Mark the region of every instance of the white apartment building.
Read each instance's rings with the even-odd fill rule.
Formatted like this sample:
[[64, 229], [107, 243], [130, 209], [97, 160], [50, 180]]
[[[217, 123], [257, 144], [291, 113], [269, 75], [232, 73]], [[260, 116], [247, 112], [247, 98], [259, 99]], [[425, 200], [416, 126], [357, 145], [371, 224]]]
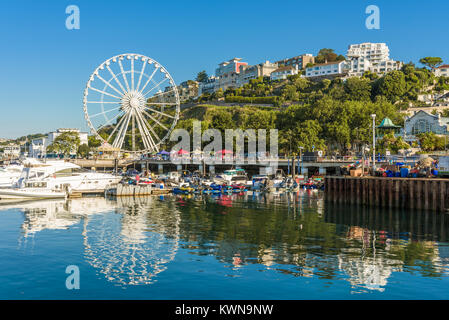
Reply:
[[388, 61], [383, 61], [375, 65], [371, 66], [370, 71], [374, 73], [380, 74], [384, 74], [393, 71], [402, 69], [403, 63], [399, 61], [390, 60], [386, 60]]
[[309, 54], [304, 54], [290, 58], [283, 59], [276, 62], [278, 65], [287, 66], [294, 66], [292, 67], [298, 66], [298, 69], [302, 70], [305, 69], [305, 68], [308, 63], [312, 63], [312, 65], [315, 61], [315, 57], [311, 54], [307, 53]]
[[218, 79], [218, 81], [216, 81], [215, 91], [219, 90], [220, 88], [224, 91], [229, 88], [235, 88], [239, 87], [240, 83], [240, 77], [239, 73], [235, 72], [227, 72], [229, 73], [222, 74]]
[[388, 46], [384, 43], [362, 43], [360, 44], [351, 44], [348, 49], [347, 54], [348, 59], [357, 58], [365, 58], [373, 64], [375, 64], [389, 59], [389, 50]]
[[3, 155], [4, 157], [9, 159], [14, 158], [18, 158], [20, 155], [21, 150], [20, 145], [12, 144], [8, 144], [10, 145], [5, 146], [3, 151]]
[[272, 80], [280, 80], [287, 79], [287, 77], [293, 75], [297, 75], [299, 71], [298, 69], [298, 65], [295, 65], [295, 67], [291, 66], [287, 66], [281, 67], [275, 70], [271, 73], [270, 78]]
[[[71, 129], [61, 128], [54, 132], [51, 132], [45, 137], [32, 140], [29, 147], [29, 156], [34, 158], [43, 157], [46, 155], [46, 150], [48, 146], [52, 144], [57, 137], [61, 134], [65, 132], [74, 132], [78, 133], [80, 140], [80, 145], [84, 144], [88, 144], [88, 133], [82, 132], [78, 129]], [[73, 150], [71, 154], [76, 154], [77, 150]]]
[[[191, 80], [187, 80], [178, 85], [177, 88], [181, 104], [182, 103], [186, 102], [198, 96], [199, 84], [197, 81]], [[155, 95], [156, 97], [156, 101], [162, 103], [167, 101], [171, 101], [175, 98], [175, 94], [171, 87], [166, 87], [163, 93], [159, 96]]]
[[434, 70], [435, 77], [436, 76], [440, 77], [441, 76], [449, 77], [449, 65], [442, 65], [438, 67]]
[[250, 80], [259, 78], [260, 77], [266, 77], [270, 76], [272, 72], [278, 68], [278, 64], [276, 63], [272, 63], [268, 61], [264, 61], [266, 62], [255, 65], [251, 66], [245, 65], [240, 67], [239, 86], [243, 85], [249, 82]]
[[371, 68], [371, 64], [370, 62], [367, 58], [361, 57], [357, 58], [352, 58], [348, 60], [347, 59], [347, 64], [349, 71], [349, 75], [352, 76], [362, 76], [365, 72], [370, 70]]
[[369, 71], [378, 74], [384, 74], [391, 71], [402, 69], [402, 62], [391, 60], [389, 57], [389, 47], [384, 43], [363, 43], [359, 44], [351, 44], [348, 49], [347, 54], [349, 71], [348, 76], [362, 76], [364, 72]]
[[215, 90], [218, 80], [218, 78], [214, 76], [210, 76], [206, 81], [207, 82], [200, 82], [198, 88], [198, 96], [200, 96], [204, 93], [207, 93], [212, 94]]
[[216, 69], [216, 75], [209, 77], [207, 81], [199, 84], [198, 91], [198, 96], [204, 93], [212, 94], [214, 92], [220, 89], [224, 91], [229, 88], [237, 88], [247, 83], [251, 80], [260, 77], [269, 76], [278, 67], [277, 63], [272, 63], [268, 61], [256, 65], [250, 66], [245, 62], [240, 62], [241, 58], [235, 58], [228, 61], [223, 62], [219, 64], [219, 68]]
[[310, 78], [330, 78], [338, 76], [343, 76], [347, 74], [348, 69], [346, 61], [337, 61], [335, 62], [331, 62], [322, 64], [318, 64], [308, 68], [306, 68], [306, 72], [305, 77]]
[[225, 74], [233, 72], [238, 73], [240, 72], [240, 66], [249, 65], [245, 62], [241, 62], [242, 58], [234, 58], [227, 61], [225, 61], [219, 64], [219, 66], [216, 70], [215, 75], [216, 77], [220, 77]]

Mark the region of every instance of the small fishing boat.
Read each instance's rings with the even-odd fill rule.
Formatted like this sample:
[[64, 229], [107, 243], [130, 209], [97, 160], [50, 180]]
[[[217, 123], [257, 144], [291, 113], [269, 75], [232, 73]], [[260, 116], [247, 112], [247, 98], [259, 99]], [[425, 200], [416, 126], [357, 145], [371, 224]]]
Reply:
[[195, 190], [196, 189], [189, 187], [183, 186], [181, 187], [173, 188], [173, 193], [176, 194], [189, 194], [194, 192]]
[[262, 191], [264, 188], [266, 184], [269, 179], [267, 175], [254, 175], [252, 181], [252, 187], [253, 191]]

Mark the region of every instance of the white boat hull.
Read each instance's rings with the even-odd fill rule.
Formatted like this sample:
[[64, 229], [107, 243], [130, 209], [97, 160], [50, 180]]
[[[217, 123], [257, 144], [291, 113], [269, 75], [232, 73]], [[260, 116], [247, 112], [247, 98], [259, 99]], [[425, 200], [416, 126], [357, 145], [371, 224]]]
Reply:
[[0, 189], [0, 200], [7, 200], [38, 199], [51, 199], [66, 198], [67, 194], [64, 192], [57, 192], [49, 190], [22, 189]]

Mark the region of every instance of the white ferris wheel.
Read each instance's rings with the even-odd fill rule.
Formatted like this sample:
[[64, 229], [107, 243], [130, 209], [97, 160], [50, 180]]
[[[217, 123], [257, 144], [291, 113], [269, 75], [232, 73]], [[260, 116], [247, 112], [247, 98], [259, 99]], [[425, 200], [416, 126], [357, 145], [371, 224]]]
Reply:
[[159, 151], [159, 146], [168, 138], [178, 119], [180, 108], [180, 101], [178, 91], [173, 79], [166, 69], [155, 60], [143, 55], [130, 53], [115, 56], [107, 60], [97, 67], [88, 80], [84, 93], [83, 106], [86, 120], [91, 130], [101, 141], [125, 152], [142, 153]]

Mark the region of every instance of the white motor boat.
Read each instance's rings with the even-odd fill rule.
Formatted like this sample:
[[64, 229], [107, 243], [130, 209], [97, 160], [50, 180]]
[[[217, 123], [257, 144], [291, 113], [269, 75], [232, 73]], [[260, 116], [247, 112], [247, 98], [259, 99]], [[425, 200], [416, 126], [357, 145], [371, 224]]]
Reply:
[[26, 164], [17, 182], [13, 184], [12, 188], [0, 188], [0, 199], [31, 199], [54, 198], [64, 198], [69, 194], [74, 192], [78, 193], [89, 192], [103, 192], [109, 185], [117, 183], [121, 180], [121, 177], [110, 174], [93, 172], [86, 170], [75, 164], [59, 160], [54, 161], [40, 162], [35, 162]]
[[232, 169], [230, 170], [226, 170], [220, 175], [215, 176], [213, 179], [214, 183], [219, 184], [225, 184], [229, 185], [236, 184], [242, 184], [248, 186], [252, 185], [252, 181], [248, 179], [248, 177], [244, 169]]
[[49, 199], [57, 199], [61, 198], [64, 199], [68, 196], [66, 191], [58, 191], [46, 188], [43, 183], [41, 188], [34, 187], [16, 188], [10, 188], [0, 189], [0, 201], [10, 200], [8, 201], [21, 200], [26, 199], [26, 200]]
[[280, 188], [284, 187], [286, 175], [284, 173], [282, 169], [278, 169], [273, 177], [272, 176], [273, 186], [275, 188]]
[[23, 170], [23, 165], [19, 164], [14, 164], [4, 167], [0, 167], [0, 188], [8, 187], [12, 187], [12, 186], [19, 178]]

